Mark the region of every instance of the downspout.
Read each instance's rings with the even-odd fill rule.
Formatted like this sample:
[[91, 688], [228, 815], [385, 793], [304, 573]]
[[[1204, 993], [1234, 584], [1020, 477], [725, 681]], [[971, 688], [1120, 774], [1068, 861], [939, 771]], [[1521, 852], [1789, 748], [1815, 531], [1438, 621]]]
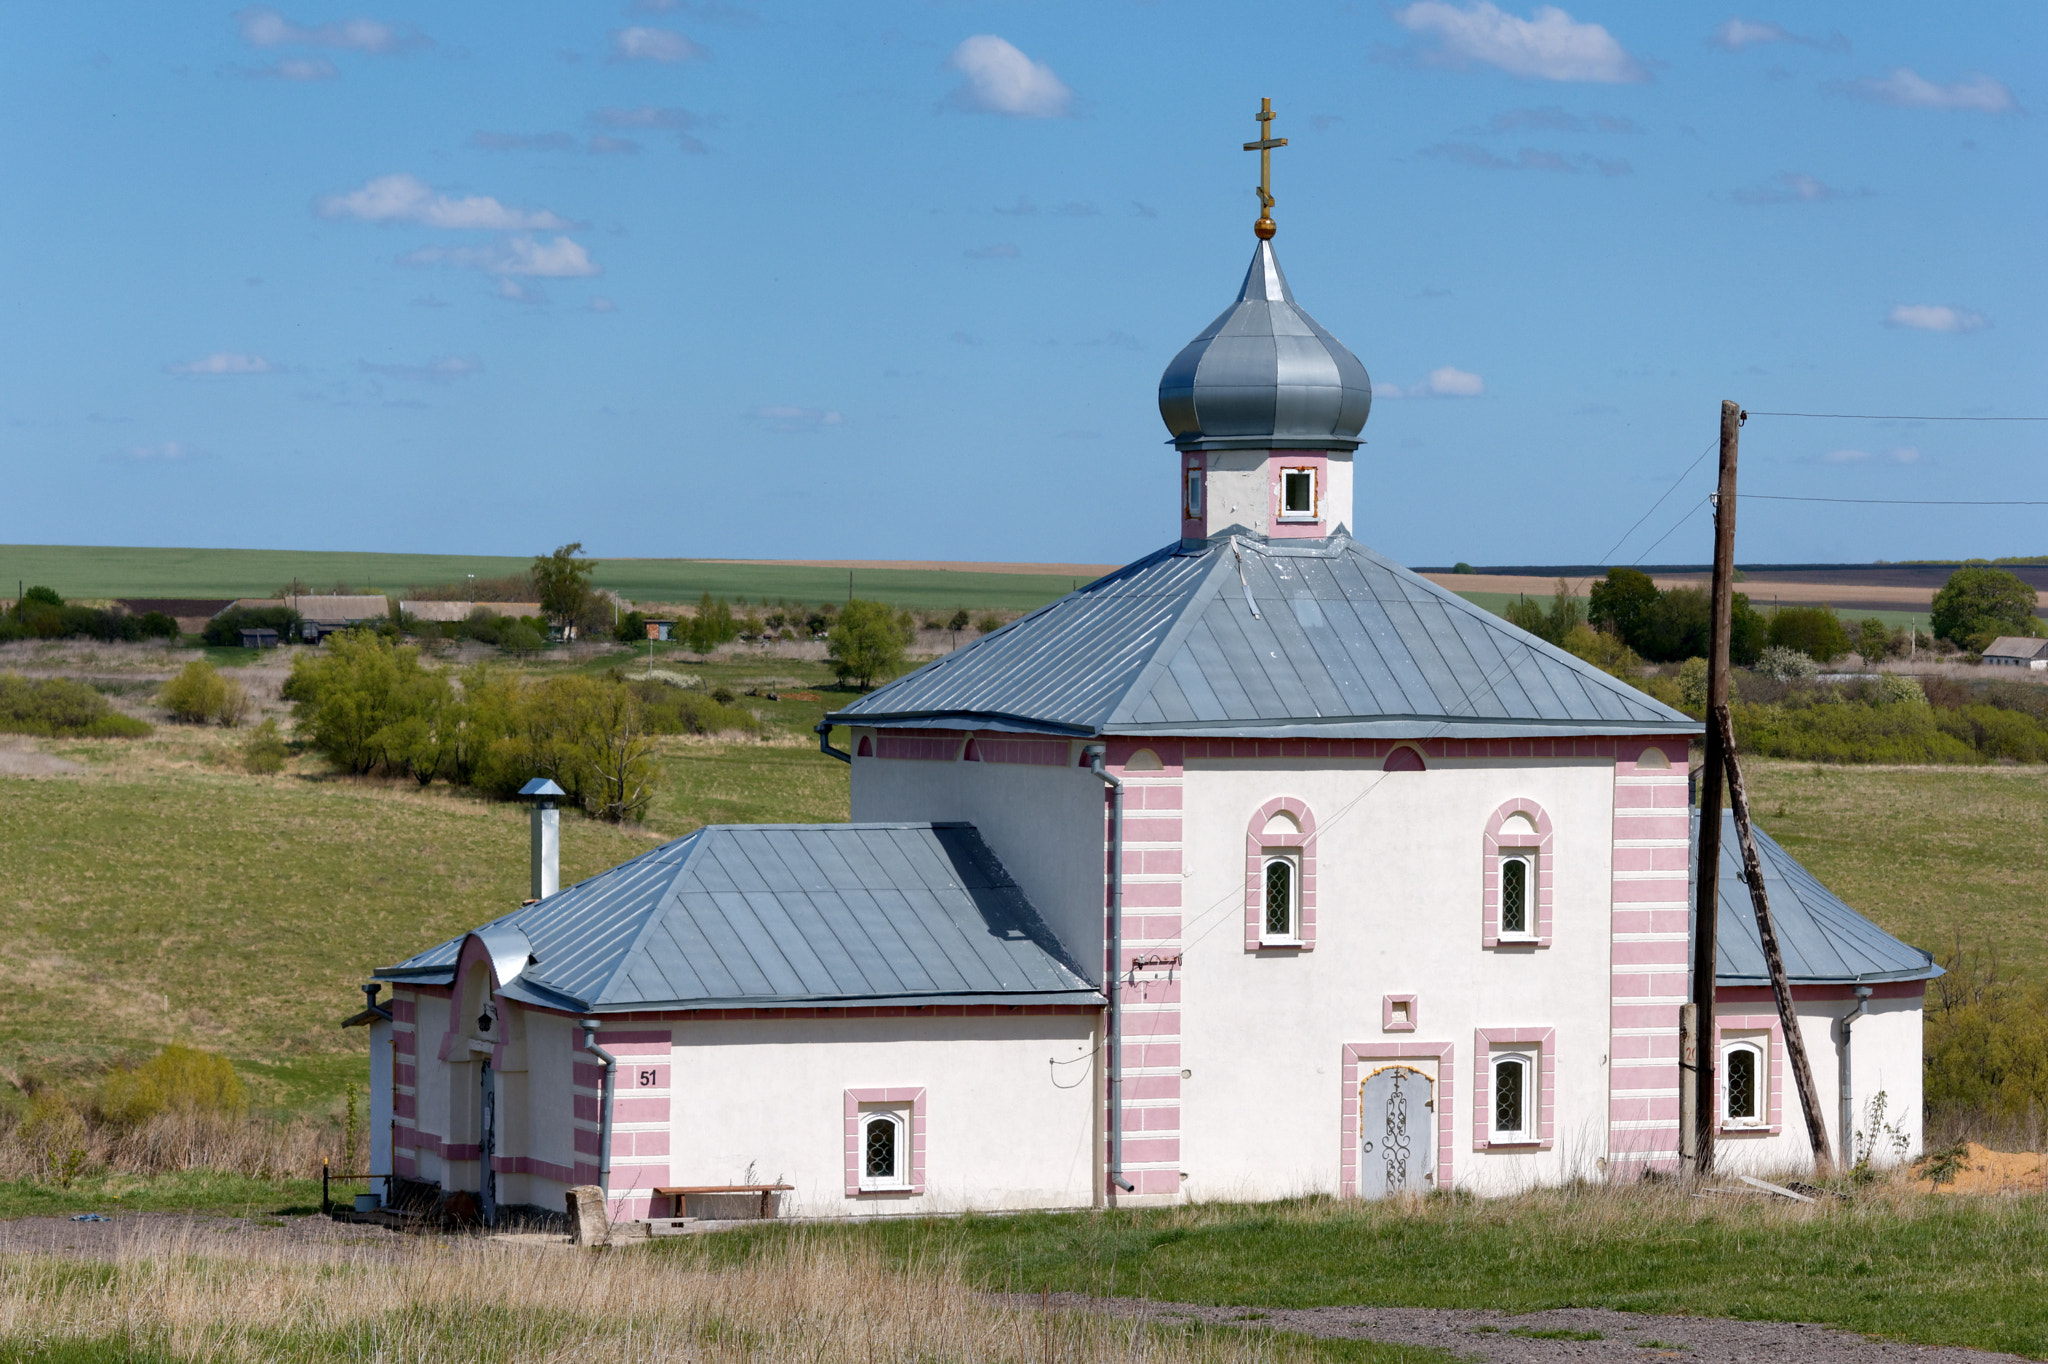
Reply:
[[1105, 994], [1107, 1001], [1107, 1080], [1110, 1133], [1109, 1165], [1111, 1182], [1126, 1193], [1135, 1192], [1135, 1187], [1122, 1173], [1121, 1044], [1121, 1010], [1119, 1000], [1122, 971], [1122, 850], [1124, 794], [1122, 781], [1105, 769], [1106, 746], [1095, 743], [1084, 748], [1092, 772], [1110, 789], [1111, 815], [1109, 892], [1108, 965]]
[[845, 751], [837, 749], [830, 744], [830, 732], [833, 727], [829, 721], [822, 720], [813, 730], [819, 735], [820, 753], [850, 764], [853, 756]]
[[1853, 991], [1857, 1004], [1842, 1018], [1839, 1086], [1841, 1095], [1840, 1144], [1842, 1164], [1846, 1168], [1855, 1164], [1855, 1100], [1852, 1088], [1851, 1033], [1853, 1023], [1867, 1012], [1868, 1003], [1874, 992], [1871, 986], [1857, 984]]
[[601, 1093], [599, 1147], [599, 1185], [608, 1207], [612, 1146], [612, 1117], [617, 1059], [598, 1045], [596, 1038], [599, 1020], [587, 1018], [580, 1021], [584, 1032], [584, 1049], [603, 1063], [604, 1071]]

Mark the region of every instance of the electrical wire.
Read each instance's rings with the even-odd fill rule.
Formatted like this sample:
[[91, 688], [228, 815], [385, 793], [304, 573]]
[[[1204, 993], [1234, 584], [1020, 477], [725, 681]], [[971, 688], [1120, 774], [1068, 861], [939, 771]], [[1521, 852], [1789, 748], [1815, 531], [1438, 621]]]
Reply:
[[1714, 441], [1710, 441], [1698, 456], [1692, 461], [1659, 499], [1615, 543], [1596, 563], [1606, 563], [1620, 547], [1677, 489], [1706, 456], [1718, 447], [1718, 436]]
[[1860, 499], [1738, 493], [1739, 498], [1745, 500], [1773, 500], [1805, 502], [1877, 505], [1933, 506], [2026, 507], [2048, 506], [2048, 501], [1936, 500], [1882, 499]]
[[1798, 418], [1922, 421], [1991, 422], [2048, 422], [2048, 416], [1974, 416], [1940, 415], [1820, 413], [1796, 412], [1774, 412], [1751, 410], [1746, 415]]
[[1698, 509], [1708, 503], [1713, 495], [1709, 494], [1704, 496], [1696, 503], [1668, 530], [1640, 554], [1631, 566], [1639, 565], [1653, 551], [1685, 524]]

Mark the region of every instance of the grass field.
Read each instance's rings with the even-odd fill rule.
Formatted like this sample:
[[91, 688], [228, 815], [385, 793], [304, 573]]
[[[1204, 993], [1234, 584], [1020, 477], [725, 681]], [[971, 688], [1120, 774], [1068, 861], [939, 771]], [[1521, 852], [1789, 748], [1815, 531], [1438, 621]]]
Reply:
[[714, 1263], [745, 1263], [784, 1239], [837, 1240], [904, 1265], [959, 1257], [971, 1281], [990, 1290], [1140, 1295], [1156, 1300], [1271, 1307], [1358, 1305], [1487, 1308], [1518, 1312], [1569, 1306], [1824, 1323], [1901, 1341], [2048, 1355], [2048, 1301], [2040, 1282], [2048, 1254], [2048, 1202], [2032, 1198], [1952, 1198], [1885, 1189], [1827, 1208], [1698, 1204], [1681, 1189], [1631, 1187], [1541, 1190], [1493, 1201], [1437, 1197], [1403, 1204], [1327, 1200], [1255, 1205], [1210, 1204], [1148, 1211], [892, 1220], [797, 1231], [774, 1227], [744, 1230], [667, 1253], [710, 1255]]
[[[51, 586], [67, 598], [266, 596], [297, 576], [318, 592], [343, 581], [360, 590], [388, 591], [519, 573], [531, 566], [529, 557], [379, 554], [312, 551], [55, 546], [0, 546], [0, 596], [12, 597], [16, 581]], [[704, 594], [817, 603], [847, 599], [849, 570], [756, 563], [728, 563], [681, 559], [601, 559], [593, 581], [632, 600], [688, 602]], [[851, 572], [854, 595], [920, 610], [982, 609], [1033, 610], [1089, 580], [1085, 577], [928, 569], [859, 569]]]

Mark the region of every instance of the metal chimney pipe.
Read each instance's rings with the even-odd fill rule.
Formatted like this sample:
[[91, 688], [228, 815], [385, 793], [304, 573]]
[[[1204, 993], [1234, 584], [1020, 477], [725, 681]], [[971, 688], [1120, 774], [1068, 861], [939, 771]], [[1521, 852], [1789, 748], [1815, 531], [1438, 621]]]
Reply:
[[567, 794], [550, 779], [537, 778], [524, 785], [519, 794], [533, 799], [531, 814], [530, 866], [531, 900], [543, 900], [557, 893], [560, 887], [559, 865], [560, 813], [555, 799]]

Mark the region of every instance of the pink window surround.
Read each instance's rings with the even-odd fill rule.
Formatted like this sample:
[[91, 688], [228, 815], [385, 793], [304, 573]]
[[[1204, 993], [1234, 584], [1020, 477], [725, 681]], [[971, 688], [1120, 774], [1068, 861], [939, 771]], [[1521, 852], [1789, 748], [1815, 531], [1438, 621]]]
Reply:
[[[1716, 1104], [1719, 1117], [1719, 1130], [1725, 1135], [1776, 1135], [1783, 1131], [1783, 1077], [1785, 1044], [1781, 1020], [1776, 1013], [1752, 1015], [1717, 1015], [1715, 1019], [1717, 1082]], [[1767, 1087], [1766, 1123], [1731, 1123], [1726, 1113], [1726, 1080], [1725, 1047], [1729, 1042], [1750, 1041], [1760, 1043], [1767, 1054], [1764, 1081]], [[1731, 1032], [1748, 1036], [1728, 1037]]]
[[[1551, 946], [1552, 940], [1553, 878], [1553, 827], [1549, 816], [1536, 802], [1518, 798], [1503, 803], [1488, 820], [1484, 836], [1482, 941], [1485, 948], [1522, 945]], [[1535, 916], [1536, 934], [1534, 939], [1502, 939], [1500, 933], [1501, 902], [1500, 855], [1503, 850], [1524, 850], [1534, 848], [1537, 874], [1532, 909]], [[1533, 839], [1523, 834], [1502, 836], [1506, 822], [1519, 813], [1534, 824], [1536, 831]]]
[[[1320, 538], [1328, 535], [1328, 523], [1325, 509], [1328, 503], [1328, 456], [1323, 452], [1276, 450], [1270, 453], [1267, 467], [1270, 495], [1269, 538]], [[1309, 520], [1283, 520], [1283, 470], [1308, 468], [1314, 471], [1316, 502], [1314, 519]]]
[[1376, 1062], [1435, 1061], [1437, 1092], [1434, 1105], [1437, 1118], [1437, 1155], [1434, 1187], [1438, 1190], [1450, 1190], [1453, 1177], [1454, 1043], [1425, 1043], [1404, 1041], [1388, 1043], [1345, 1043], [1342, 1053], [1342, 1107], [1340, 1169], [1340, 1197], [1357, 1197], [1360, 1087], [1363, 1074], [1378, 1068]]
[[[1390, 994], [1383, 997], [1382, 1030], [1386, 1032], [1415, 1032], [1419, 1020], [1417, 996], [1412, 994], [1399, 995]], [[1405, 1010], [1397, 1015], [1397, 1005], [1405, 1005]]]
[[[1183, 538], [1205, 539], [1208, 513], [1206, 478], [1206, 457], [1198, 452], [1186, 452], [1183, 457], [1182, 484], [1179, 493], [1181, 504]], [[1188, 480], [1190, 473], [1194, 474], [1201, 491], [1202, 506], [1197, 514], [1190, 514], [1188, 503]]]
[[[1246, 842], [1245, 952], [1312, 951], [1316, 940], [1317, 838], [1313, 814], [1305, 803], [1292, 797], [1276, 797], [1262, 805], [1248, 823]], [[1267, 852], [1295, 849], [1299, 858], [1297, 896], [1298, 942], [1262, 943], [1264, 912], [1264, 862]], [[1265, 833], [1266, 826], [1274, 816], [1285, 812], [1301, 826], [1299, 834]]]
[[[845, 1193], [848, 1198], [885, 1196], [896, 1194], [922, 1195], [926, 1189], [926, 1089], [922, 1087], [848, 1089], [844, 1091], [844, 1163]], [[859, 1124], [861, 1107], [865, 1105], [908, 1105], [910, 1110], [910, 1181], [907, 1187], [882, 1190], [861, 1189]]]
[[[1473, 1141], [1474, 1151], [1552, 1149], [1555, 1141], [1555, 1028], [1497, 1028], [1475, 1030]], [[1535, 1049], [1539, 1072], [1538, 1097], [1540, 1125], [1535, 1139], [1495, 1143], [1492, 1139], [1492, 1084], [1491, 1067], [1495, 1048]]]

